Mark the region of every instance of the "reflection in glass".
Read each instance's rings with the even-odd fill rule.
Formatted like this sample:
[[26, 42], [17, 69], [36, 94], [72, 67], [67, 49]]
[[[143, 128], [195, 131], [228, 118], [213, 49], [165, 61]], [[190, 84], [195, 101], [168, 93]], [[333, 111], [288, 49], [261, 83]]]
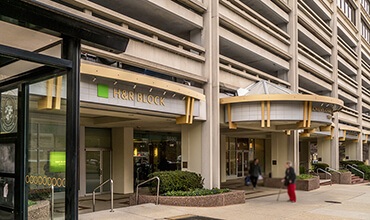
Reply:
[[0, 206], [6, 207], [13, 208], [14, 204], [14, 180], [15, 179], [11, 178], [0, 177]]
[[101, 182], [101, 178], [100, 157], [100, 151], [87, 151], [86, 154], [86, 193], [92, 193], [92, 192], [96, 186], [97, 187]]
[[18, 90], [16, 89], [14, 90], [13, 90], [1, 93], [1, 118], [0, 122], [1, 126], [1, 133], [12, 133], [17, 132], [17, 112], [18, 108], [17, 104], [18, 100], [17, 98]]
[[[57, 77], [55, 78], [33, 84], [29, 88], [30, 93], [29, 98], [29, 139], [27, 148], [28, 154], [27, 172], [25, 178], [26, 186], [28, 189], [28, 219], [50, 219], [52, 215], [54, 219], [64, 219], [65, 207], [65, 186], [66, 180], [65, 169], [66, 163], [65, 159], [66, 145], [66, 110], [65, 77], [61, 78]], [[43, 212], [37, 211], [38, 215], [33, 217], [32, 210], [38, 207], [43, 207]], [[56, 205], [52, 211], [50, 206], [53, 193], [54, 203]], [[61, 94], [58, 98], [55, 94]]]
[[0, 172], [7, 173], [14, 173], [15, 171], [15, 144], [13, 143], [3, 143], [5, 144], [0, 144]]

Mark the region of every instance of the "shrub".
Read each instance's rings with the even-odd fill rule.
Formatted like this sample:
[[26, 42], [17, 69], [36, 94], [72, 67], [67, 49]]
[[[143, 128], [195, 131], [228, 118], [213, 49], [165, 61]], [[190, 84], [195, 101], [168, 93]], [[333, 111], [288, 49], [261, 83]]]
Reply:
[[28, 207], [36, 204], [36, 202], [31, 200], [28, 200]]
[[297, 176], [297, 179], [300, 180], [304, 180], [313, 178], [316, 176], [309, 174], [301, 174]]
[[219, 194], [229, 192], [230, 192], [230, 189], [222, 189], [215, 188], [211, 189], [197, 189], [186, 191], [170, 191], [165, 193], [164, 196], [201, 196]]
[[340, 161], [340, 165], [342, 168], [346, 168], [346, 166], [347, 164], [352, 165], [354, 164], [358, 166], [360, 165], [364, 165], [364, 162], [356, 160], [349, 160], [345, 161]]
[[305, 174], [306, 172], [306, 168], [303, 166], [299, 166], [299, 170], [300, 174]]
[[328, 166], [329, 168], [329, 165], [325, 163], [315, 163], [317, 164], [313, 164], [313, 168], [314, 172], [317, 172], [317, 169], [321, 168], [321, 169], [325, 170]]
[[[370, 180], [370, 166], [368, 165], [358, 165], [358, 169], [364, 172], [365, 176], [365, 179]], [[353, 170], [354, 173], [359, 176], [362, 177], [362, 174], [358, 173], [357, 171]]]
[[[163, 194], [170, 191], [188, 191], [192, 189], [203, 188], [203, 183], [204, 179], [200, 176], [202, 175], [192, 172], [186, 171], [181, 171], [177, 170], [179, 171], [166, 171], [154, 172], [147, 177], [151, 178], [157, 176], [160, 178], [160, 185], [159, 194]], [[149, 187], [150, 193], [155, 194], [156, 192], [156, 185], [157, 185], [156, 181], [153, 181]]]

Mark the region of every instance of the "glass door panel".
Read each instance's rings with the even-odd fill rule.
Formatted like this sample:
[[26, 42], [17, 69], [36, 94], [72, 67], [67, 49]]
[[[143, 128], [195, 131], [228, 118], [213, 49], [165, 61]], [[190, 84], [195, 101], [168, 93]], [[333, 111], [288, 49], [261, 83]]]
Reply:
[[237, 176], [239, 177], [243, 176], [243, 156], [242, 151], [237, 151]]
[[86, 151], [86, 193], [92, 193], [95, 188], [101, 183], [101, 175], [102, 171], [101, 168], [101, 164], [100, 151]]
[[[66, 92], [65, 88], [66, 82], [64, 76], [57, 77], [29, 85], [29, 101], [28, 106], [29, 110], [28, 131], [27, 160], [27, 166], [25, 180], [28, 193], [28, 217], [32, 218], [37, 207], [48, 207], [44, 209], [49, 211], [49, 213], [45, 213], [39, 218], [64, 218], [65, 207], [66, 161]], [[51, 211], [50, 204], [55, 203], [55, 208]]]
[[[103, 180], [101, 181], [105, 181], [111, 178], [110, 172], [111, 162], [111, 152], [109, 151], [102, 151], [102, 170], [103, 172], [102, 174]], [[110, 184], [108, 183], [103, 186], [103, 192], [107, 192], [110, 191]]]

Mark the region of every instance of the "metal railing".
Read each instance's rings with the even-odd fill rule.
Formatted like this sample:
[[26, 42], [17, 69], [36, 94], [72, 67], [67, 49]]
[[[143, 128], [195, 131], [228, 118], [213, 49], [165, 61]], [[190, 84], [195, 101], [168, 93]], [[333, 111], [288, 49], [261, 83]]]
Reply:
[[50, 214], [51, 220], [55, 219], [54, 218], [54, 199], [55, 201], [54, 194], [54, 186], [52, 183], [51, 188], [51, 205], [50, 209], [51, 207], [51, 212]]
[[136, 205], [138, 204], [139, 200], [139, 191], [138, 193], [139, 186], [154, 180], [157, 179], [157, 189], [156, 204], [157, 206], [159, 203], [159, 194], [160, 178], [158, 176], [154, 176], [156, 177], [153, 177], [141, 183], [136, 186], [136, 192], [135, 201]]
[[330, 185], [332, 185], [332, 174], [325, 170], [321, 168], [317, 168], [317, 170], [316, 170], [318, 177], [319, 175], [319, 171], [321, 171], [325, 173], [325, 177], [327, 180], [327, 175], [331, 176], [330, 177]]
[[349, 167], [354, 170], [362, 174], [363, 178], [364, 181], [365, 177], [365, 173], [354, 166], [355, 164], [352, 165], [348, 164], [347, 163], [346, 168], [347, 170], [348, 168]]
[[93, 212], [95, 212], [95, 207], [96, 203], [95, 198], [95, 191], [107, 183], [110, 182], [110, 190], [111, 210], [110, 212], [114, 212], [113, 207], [113, 180], [111, 179], [109, 179], [105, 181], [98, 186], [93, 190], [93, 202], [92, 200], [93, 206]]

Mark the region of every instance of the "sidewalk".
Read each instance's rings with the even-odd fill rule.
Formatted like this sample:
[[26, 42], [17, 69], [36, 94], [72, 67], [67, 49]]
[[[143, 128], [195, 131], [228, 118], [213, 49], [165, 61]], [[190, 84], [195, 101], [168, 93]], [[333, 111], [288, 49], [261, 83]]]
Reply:
[[80, 215], [79, 218], [83, 220], [102, 219], [106, 220], [111, 219], [139, 220], [160, 219], [202, 219], [206, 220], [208, 218], [191, 218], [191, 216], [201, 216], [216, 219], [240, 220], [241, 219], [332, 219], [366, 219], [370, 220], [370, 183], [365, 184], [347, 185], [341, 185], [337, 184], [330, 186], [324, 186], [319, 189], [310, 192], [302, 191], [297, 191], [297, 203], [285, 202], [288, 198], [286, 193], [281, 193], [279, 201], [276, 201], [278, 195], [274, 195], [252, 199], [248, 199], [245, 204], [236, 205], [221, 207], [206, 208], [192, 207], [182, 207], [148, 204], [116, 209], [113, 213], [107, 211], [103, 211]]

